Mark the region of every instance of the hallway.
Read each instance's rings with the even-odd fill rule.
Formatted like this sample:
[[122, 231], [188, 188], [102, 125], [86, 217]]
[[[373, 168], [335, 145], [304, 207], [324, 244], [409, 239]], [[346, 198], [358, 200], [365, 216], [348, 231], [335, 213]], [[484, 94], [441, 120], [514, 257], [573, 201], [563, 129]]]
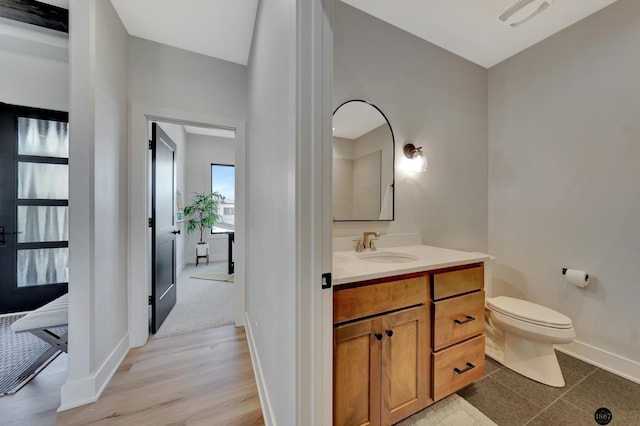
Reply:
[[132, 349], [112, 379], [98, 402], [57, 414], [58, 425], [85, 425], [91, 423], [118, 424], [146, 424], [163, 425], [174, 424], [257, 425], [264, 424], [247, 342], [243, 328], [227, 326], [193, 333], [152, 340], [142, 348]]
[[115, 425], [143, 424], [166, 425], [170, 424], [209, 425], [259, 425], [264, 424], [244, 328], [227, 326], [171, 337], [151, 340], [143, 347], [131, 350], [105, 390], [98, 402], [56, 414], [60, 399], [59, 388], [66, 378], [66, 354], [62, 355], [17, 394], [0, 398], [0, 412], [5, 413], [0, 422], [4, 425], [85, 425], [91, 423]]

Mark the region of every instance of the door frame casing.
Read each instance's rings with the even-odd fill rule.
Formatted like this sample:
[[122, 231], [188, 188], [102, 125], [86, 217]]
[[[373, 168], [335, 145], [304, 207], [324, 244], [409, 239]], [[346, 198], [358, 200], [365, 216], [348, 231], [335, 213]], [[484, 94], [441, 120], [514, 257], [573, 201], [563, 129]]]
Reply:
[[324, 0], [312, 2], [297, 0], [296, 71], [297, 170], [296, 215], [298, 255], [296, 261], [297, 288], [296, 325], [297, 346], [296, 351], [296, 424], [312, 426], [332, 425], [333, 421], [333, 289], [322, 289], [322, 274], [332, 271], [332, 172], [333, 150], [332, 136], [333, 86], [333, 0]]
[[236, 190], [239, 195], [236, 200], [235, 260], [236, 266], [235, 274], [234, 321], [236, 326], [243, 326], [245, 314], [245, 214], [246, 210], [245, 167], [246, 121], [236, 120], [180, 110], [136, 103], [131, 103], [130, 122], [129, 204], [128, 245], [129, 252], [128, 289], [128, 311], [129, 347], [143, 346], [149, 338], [148, 321], [148, 290], [151, 277], [150, 268], [151, 249], [149, 236], [148, 217], [149, 183], [148, 126], [148, 121], [157, 121], [206, 126], [221, 126], [236, 129], [235, 150], [236, 182]]

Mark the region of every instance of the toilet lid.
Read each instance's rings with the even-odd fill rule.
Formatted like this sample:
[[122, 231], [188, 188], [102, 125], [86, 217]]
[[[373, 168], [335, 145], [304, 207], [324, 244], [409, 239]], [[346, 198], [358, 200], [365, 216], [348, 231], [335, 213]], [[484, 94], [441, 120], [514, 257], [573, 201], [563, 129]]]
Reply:
[[538, 325], [556, 328], [572, 328], [572, 322], [570, 318], [558, 312], [540, 305], [523, 300], [504, 296], [500, 296], [491, 299], [487, 299], [486, 303], [489, 308], [508, 316], [524, 321]]

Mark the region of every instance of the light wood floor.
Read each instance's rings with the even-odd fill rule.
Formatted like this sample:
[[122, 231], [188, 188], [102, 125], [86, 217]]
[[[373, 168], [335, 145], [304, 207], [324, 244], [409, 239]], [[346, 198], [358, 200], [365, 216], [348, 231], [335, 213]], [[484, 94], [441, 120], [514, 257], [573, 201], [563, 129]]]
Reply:
[[67, 378], [67, 354], [62, 353], [25, 386], [15, 394], [0, 397], [0, 425], [7, 426], [19, 426], [28, 425], [47, 426], [56, 425], [56, 411], [60, 404], [60, 388]]
[[[247, 426], [264, 424], [244, 329], [226, 326], [207, 330], [160, 339], [150, 340], [144, 347], [131, 350], [97, 402], [57, 414], [58, 425], [199, 425], [238, 425]], [[44, 413], [40, 410], [34, 410], [33, 414], [38, 416], [29, 418], [22, 415], [19, 421], [11, 424], [39, 425], [56, 424], [55, 410]], [[6, 411], [1, 409], [0, 424], [5, 424]], [[17, 396], [27, 388], [13, 396]]]

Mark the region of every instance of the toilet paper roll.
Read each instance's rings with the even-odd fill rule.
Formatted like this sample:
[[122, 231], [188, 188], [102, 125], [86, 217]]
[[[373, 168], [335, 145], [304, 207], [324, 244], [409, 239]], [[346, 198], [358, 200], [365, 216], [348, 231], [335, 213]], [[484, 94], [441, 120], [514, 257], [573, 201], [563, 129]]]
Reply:
[[586, 272], [581, 270], [569, 269], [567, 268], [565, 272], [564, 271], [565, 278], [569, 283], [573, 284], [578, 287], [583, 288], [587, 286], [589, 281], [589, 274]]

